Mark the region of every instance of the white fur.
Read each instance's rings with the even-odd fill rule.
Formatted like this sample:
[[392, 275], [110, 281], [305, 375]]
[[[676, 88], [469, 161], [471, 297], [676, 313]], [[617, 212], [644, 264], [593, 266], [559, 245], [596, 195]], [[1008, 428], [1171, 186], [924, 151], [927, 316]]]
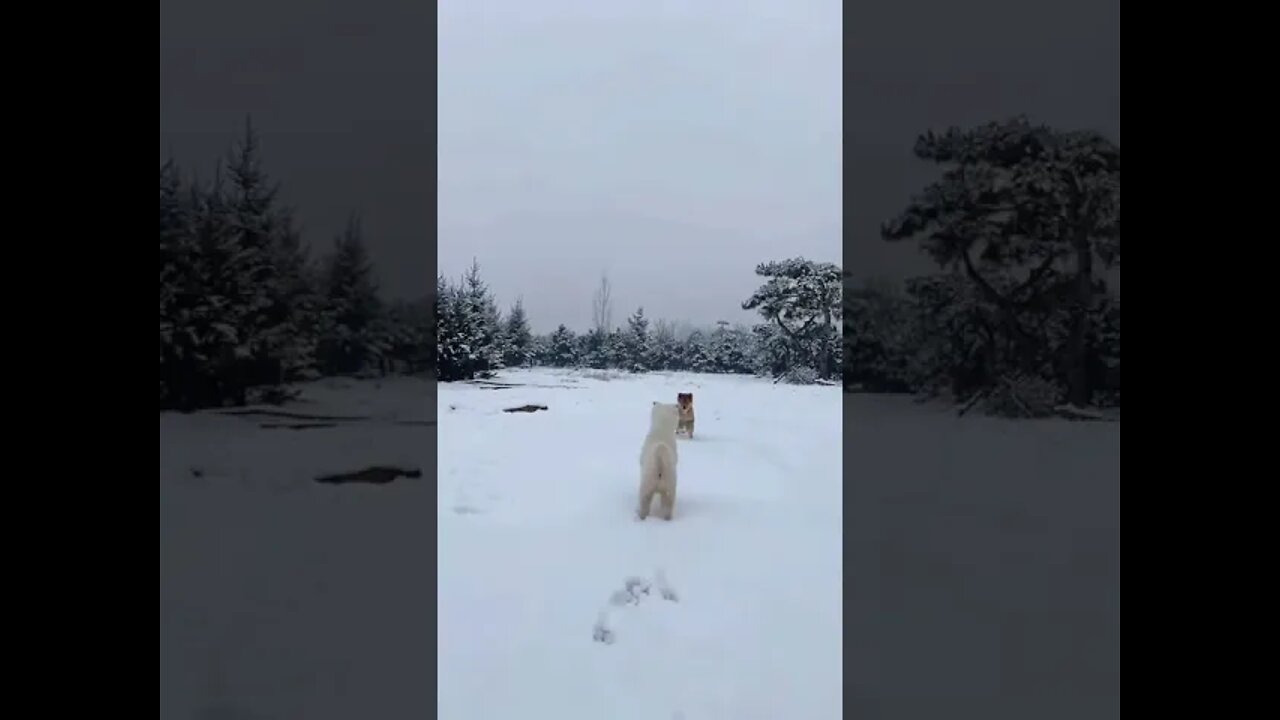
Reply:
[[650, 427], [643, 444], [640, 456], [641, 474], [638, 515], [641, 520], [646, 519], [655, 494], [661, 497], [661, 516], [668, 521], [672, 518], [676, 498], [678, 453], [675, 431], [680, 419], [678, 405], [654, 402], [651, 410]]

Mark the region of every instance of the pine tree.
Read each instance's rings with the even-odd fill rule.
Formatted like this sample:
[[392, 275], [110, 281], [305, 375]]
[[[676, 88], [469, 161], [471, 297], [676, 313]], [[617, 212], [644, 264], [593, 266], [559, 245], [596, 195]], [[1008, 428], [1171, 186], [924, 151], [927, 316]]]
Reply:
[[530, 343], [529, 352], [530, 357], [529, 366], [551, 367], [549, 360], [550, 352], [550, 339], [549, 335], [533, 335]]
[[549, 338], [548, 364], [554, 367], [576, 367], [579, 363], [579, 343], [574, 333], [561, 323]]
[[478, 377], [486, 377], [502, 367], [502, 334], [501, 319], [491, 293], [481, 277], [478, 262], [474, 262], [458, 286], [450, 283], [442, 275], [438, 279], [435, 305], [437, 378], [442, 381], [468, 380]]
[[709, 367], [712, 372], [729, 374], [740, 373], [750, 373], [753, 369], [750, 361], [751, 349], [751, 336], [736, 329], [730, 330], [728, 321], [718, 321], [716, 330], [712, 335], [709, 345]]
[[486, 283], [481, 279], [479, 263], [473, 259], [473, 264], [464, 277], [462, 292], [464, 321], [468, 327], [468, 333], [473, 339], [470, 344], [470, 377], [488, 377], [502, 367], [501, 326], [496, 304]]
[[832, 378], [839, 370], [836, 353], [840, 337], [843, 307], [842, 302], [843, 274], [836, 264], [815, 262], [800, 257], [786, 260], [759, 264], [756, 269], [756, 274], [769, 280], [741, 305], [746, 310], [757, 309], [764, 319], [777, 327], [785, 337], [788, 349], [788, 369], [797, 364], [813, 368], [821, 378]]
[[250, 121], [246, 120], [245, 135], [228, 155], [227, 168], [231, 183], [229, 205], [237, 240], [237, 270], [239, 277], [239, 300], [245, 307], [238, 326], [246, 355], [239, 363], [232, 380], [238, 402], [244, 403], [244, 392], [247, 386], [281, 382], [284, 351], [282, 345], [290, 338], [292, 309], [288, 304], [286, 282], [277, 266], [281, 241], [281, 213], [276, 202], [278, 188], [262, 168], [258, 139]]
[[1044, 376], [1044, 338], [1040, 331], [1055, 309], [1068, 315], [1066, 339], [1052, 350], [1057, 377], [1066, 384], [1069, 401], [1082, 405], [1091, 402], [1090, 341], [1094, 306], [1106, 291], [1095, 275], [1095, 259], [1105, 267], [1120, 264], [1120, 148], [1094, 132], [1060, 132], [1019, 117], [964, 130], [955, 127], [941, 134], [927, 133], [918, 138], [913, 152], [920, 159], [947, 166], [941, 177], [918, 194], [904, 211], [881, 227], [884, 240], [916, 239], [943, 269], [959, 268], [987, 305], [998, 310], [991, 330], [1000, 338], [995, 344], [1015, 346], [1013, 373]]
[[533, 360], [533, 338], [523, 304], [522, 299], [518, 298], [507, 316], [503, 334], [505, 339], [505, 351], [504, 364], [509, 367], [527, 367]]
[[473, 364], [471, 358], [472, 349], [475, 339], [471, 334], [473, 327], [466, 320], [460, 291], [442, 275], [437, 278], [437, 288], [435, 298], [436, 336], [436, 371], [438, 380], [444, 382], [473, 378], [470, 374]]
[[646, 372], [650, 369], [648, 320], [644, 316], [643, 307], [640, 307], [628, 320], [627, 332], [622, 342], [624, 353], [623, 363], [626, 369], [636, 372]]
[[773, 323], [753, 325], [751, 331], [755, 341], [754, 369], [757, 374], [777, 379], [783, 376], [791, 366], [791, 347], [785, 334]]
[[609, 367], [610, 353], [608, 347], [609, 333], [598, 327], [593, 327], [587, 332], [581, 335], [578, 340], [579, 350], [578, 355], [582, 364], [593, 369], [603, 369]]
[[270, 349], [279, 373], [274, 381], [279, 383], [318, 376], [318, 359], [317, 355], [323, 303], [318, 279], [312, 267], [306, 247], [294, 223], [291, 211], [283, 211], [280, 216], [279, 232], [273, 247], [272, 265], [276, 268], [277, 283], [275, 303], [269, 317], [274, 335]]
[[629, 369], [629, 346], [627, 334], [621, 328], [616, 328], [606, 335], [604, 347], [605, 367], [612, 369]]
[[685, 341], [684, 362], [684, 369], [696, 372], [713, 372], [715, 367], [714, 360], [708, 344], [708, 340], [702, 330], [694, 330]]
[[387, 360], [391, 370], [397, 371], [402, 367], [412, 373], [412, 356], [419, 343], [413, 322], [411, 304], [402, 300], [398, 299], [388, 303], [384, 314], [387, 336]]
[[962, 399], [991, 386], [1003, 374], [1006, 363], [1001, 360], [1002, 344], [998, 339], [999, 310], [984, 301], [967, 280], [957, 273], [944, 273], [909, 279], [906, 284], [913, 318], [910, 324], [912, 332], [906, 344], [910, 349], [906, 369], [908, 381], [915, 391], [932, 396], [946, 388], [957, 398]]
[[193, 228], [198, 258], [193, 269], [192, 302], [187, 315], [191, 349], [191, 370], [187, 407], [221, 406], [228, 400], [241, 404], [246, 402], [247, 364], [252, 356], [252, 320], [256, 310], [252, 276], [255, 265], [254, 253], [243, 249], [232, 206], [226, 197], [219, 164], [215, 169], [213, 180], [207, 187], [192, 185]]
[[336, 239], [334, 249], [327, 260], [324, 287], [325, 294], [323, 326], [319, 346], [321, 365], [326, 374], [347, 374], [358, 373], [380, 358], [383, 352], [380, 322], [381, 305], [364, 241], [359, 216], [352, 214], [342, 235]]

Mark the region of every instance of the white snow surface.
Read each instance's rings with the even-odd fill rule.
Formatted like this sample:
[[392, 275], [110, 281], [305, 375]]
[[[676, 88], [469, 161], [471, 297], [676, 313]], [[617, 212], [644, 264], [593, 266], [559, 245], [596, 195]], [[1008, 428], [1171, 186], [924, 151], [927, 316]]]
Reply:
[[[439, 397], [439, 717], [458, 720], [509, 717], [648, 719], [840, 718], [841, 714], [841, 394], [838, 388], [785, 386], [746, 376], [596, 373], [597, 380], [573, 372], [505, 372], [504, 379], [525, 384], [505, 391], [455, 385], [441, 386]], [[679, 438], [678, 491], [674, 521], [636, 519], [640, 451], [653, 401], [672, 402], [681, 390], [695, 393], [695, 438]], [[636, 603], [614, 608], [608, 601], [632, 577], [654, 585]], [[546, 405], [546, 412], [504, 414], [501, 409], [528, 403]], [[663, 579], [677, 600], [664, 599], [654, 577]], [[607, 643], [598, 641], [594, 631], [602, 614]]]

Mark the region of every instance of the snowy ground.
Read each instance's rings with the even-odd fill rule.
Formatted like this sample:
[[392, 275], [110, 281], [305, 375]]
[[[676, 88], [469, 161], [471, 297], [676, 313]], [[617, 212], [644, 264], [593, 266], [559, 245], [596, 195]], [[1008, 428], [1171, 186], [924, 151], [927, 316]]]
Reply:
[[420, 717], [434, 700], [429, 678], [434, 631], [430, 611], [436, 597], [428, 556], [434, 546], [434, 528], [423, 517], [434, 510], [434, 489], [428, 480], [401, 480], [385, 486], [315, 484], [316, 475], [389, 463], [424, 467], [428, 478], [434, 461], [433, 428], [394, 422], [434, 419], [433, 385], [401, 377], [385, 382], [325, 381], [308, 387], [303, 401], [287, 410], [317, 415], [356, 414], [376, 419], [344, 427], [301, 430], [263, 429], [259, 425], [298, 422], [276, 417], [161, 414], [160, 421], [160, 718], [218, 720], [398, 718]]
[[845, 708], [854, 717], [955, 717], [1065, 719], [1120, 718], [1120, 424], [1054, 420], [1019, 422], [974, 416], [957, 419], [952, 408], [916, 405], [901, 397], [848, 396], [845, 417], [846, 515], [844, 519], [846, 667]]
[[[564, 371], [506, 372], [521, 387], [488, 390], [472, 385], [431, 385], [410, 379], [319, 382], [288, 410], [319, 415], [365, 414], [373, 420], [308, 430], [262, 429], [282, 417], [160, 416], [161, 718], [417, 718], [434, 702], [445, 720], [480, 718], [788, 718], [885, 717], [889, 705], [934, 716], [1108, 717], [1098, 709], [1119, 695], [1119, 424], [956, 419], [953, 412], [896, 398], [843, 396], [833, 388], [776, 386], [753, 378], [691, 375], [596, 378]], [[681, 441], [680, 496], [674, 522], [634, 520], [639, 449], [651, 400], [671, 400], [681, 389], [695, 392], [699, 418], [695, 440]], [[425, 478], [377, 486], [318, 486], [313, 476], [372, 464], [420, 465]], [[505, 414], [500, 409], [528, 402], [550, 406], [547, 412]], [[427, 426], [439, 413], [439, 461]], [[427, 681], [435, 654], [438, 688]], [[435, 577], [428, 558], [438, 548]]]
[[[507, 374], [525, 386], [504, 390], [442, 385], [439, 396], [439, 715], [450, 720], [514, 717], [645, 719], [841, 718], [841, 394], [837, 388], [779, 386], [756, 378], [683, 374], [597, 379], [553, 371]], [[636, 521], [638, 458], [652, 400], [673, 402], [677, 391], [693, 391], [698, 420], [694, 440], [680, 442], [679, 489], [675, 521]], [[631, 576], [652, 585], [634, 604], [610, 604]], [[527, 403], [545, 404], [547, 412], [505, 414], [500, 409]]]

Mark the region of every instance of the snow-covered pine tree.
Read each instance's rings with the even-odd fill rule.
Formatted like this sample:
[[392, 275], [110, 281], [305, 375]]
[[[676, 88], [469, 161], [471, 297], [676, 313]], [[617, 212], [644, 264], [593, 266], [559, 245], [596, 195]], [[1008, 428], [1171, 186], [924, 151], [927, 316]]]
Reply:
[[842, 301], [843, 275], [839, 267], [832, 263], [816, 262], [800, 258], [787, 259], [757, 265], [756, 274], [768, 280], [742, 304], [742, 309], [758, 311], [764, 319], [781, 330], [788, 346], [789, 365], [802, 364], [813, 368], [821, 379], [833, 378], [841, 370], [836, 362], [843, 308]]
[[[1103, 292], [1095, 276], [1095, 260], [1106, 268], [1120, 262], [1120, 147], [1094, 132], [1061, 132], [1017, 117], [965, 130], [952, 128], [942, 134], [926, 133], [917, 139], [914, 152], [918, 158], [946, 166], [941, 178], [920, 192], [905, 210], [882, 227], [882, 237], [892, 241], [914, 239], [944, 268], [958, 268], [989, 305], [1000, 311], [993, 329], [1002, 344], [1015, 344], [1018, 375], [1043, 374], [1037, 326], [1055, 306], [1070, 315], [1068, 338], [1056, 352], [1055, 364], [1071, 401], [1084, 406], [1092, 400], [1089, 339], [1093, 308]], [[1026, 312], [1037, 319], [1028, 327]]]
[[562, 324], [550, 335], [547, 364], [553, 367], [575, 367], [580, 365], [580, 344], [574, 332]]
[[323, 304], [318, 276], [310, 261], [308, 250], [294, 222], [292, 210], [281, 211], [279, 230], [273, 249], [272, 264], [276, 267], [278, 285], [276, 303], [272, 310], [273, 331], [274, 335], [271, 352], [278, 362], [279, 375], [275, 382], [285, 382], [316, 377], [319, 371], [317, 354]]
[[605, 358], [605, 367], [612, 369], [626, 370], [630, 368], [628, 334], [620, 328], [614, 328], [605, 338], [604, 354]]
[[433, 329], [431, 325], [431, 315], [433, 311], [430, 298], [421, 298], [414, 301], [398, 300], [390, 304], [385, 315], [388, 334], [388, 358], [392, 370], [415, 374], [431, 367], [434, 361]]
[[244, 282], [240, 288], [240, 298], [247, 308], [238, 326], [246, 355], [233, 375], [238, 402], [244, 403], [244, 392], [249, 386], [280, 383], [283, 379], [285, 344], [291, 342], [293, 308], [289, 304], [288, 282], [278, 264], [283, 256], [282, 211], [277, 202], [278, 187], [262, 168], [260, 145], [250, 119], [246, 119], [245, 135], [231, 150], [227, 159], [227, 170], [230, 181], [229, 205], [237, 238], [239, 271]]
[[437, 288], [434, 300], [434, 315], [436, 319], [436, 355], [435, 362], [437, 379], [442, 382], [470, 379], [471, 355], [472, 347], [476, 340], [471, 333], [474, 328], [465, 321], [463, 303], [460, 290], [441, 275], [437, 279]]
[[387, 337], [387, 349], [386, 356], [389, 368], [393, 372], [407, 371], [412, 372], [410, 368], [411, 357], [418, 344], [416, 336], [416, 330], [411, 320], [411, 304], [399, 298], [386, 304], [384, 315]]
[[185, 323], [190, 344], [192, 372], [184, 405], [189, 408], [220, 406], [230, 401], [245, 404], [247, 384], [247, 365], [252, 353], [249, 329], [256, 311], [255, 296], [248, 288], [253, 284], [254, 254], [243, 249], [232, 206], [227, 197], [219, 163], [211, 183], [203, 187], [198, 182], [191, 185], [192, 217], [196, 253]]
[[755, 348], [753, 369], [756, 374], [776, 379], [784, 375], [791, 366], [791, 350], [787, 337], [774, 323], [761, 323], [751, 327]]
[[643, 307], [639, 307], [627, 320], [628, 328], [622, 339], [622, 362], [625, 369], [635, 372], [646, 372], [651, 369], [649, 353], [649, 322], [644, 315]]
[[381, 305], [363, 237], [360, 218], [353, 212], [343, 233], [335, 240], [334, 249], [327, 259], [324, 286], [324, 317], [319, 345], [320, 366], [326, 375], [343, 375], [359, 373], [378, 360], [382, 353], [383, 329], [380, 324]]
[[999, 311], [983, 301], [965, 277], [953, 272], [912, 278], [907, 281], [906, 290], [911, 302], [912, 320], [909, 324], [913, 331], [908, 344], [911, 350], [906, 368], [907, 380], [914, 392], [932, 395], [946, 389], [959, 400], [992, 386], [1001, 373], [1000, 349], [995, 330]]
[[607, 346], [608, 342], [608, 332], [598, 327], [594, 327], [578, 337], [578, 343], [579, 347], [578, 356], [583, 365], [593, 369], [603, 369], [608, 367], [609, 355]]
[[504, 330], [505, 351], [504, 364], [508, 367], [527, 367], [532, 363], [534, 354], [533, 338], [521, 297], [517, 299], [506, 318]]
[[489, 377], [502, 367], [501, 321], [494, 298], [481, 276], [479, 262], [473, 259], [473, 264], [464, 277], [462, 289], [464, 320], [470, 327], [475, 340], [471, 346], [471, 360], [470, 377]]
[[710, 364], [712, 372], [730, 374], [745, 374], [754, 372], [752, 360], [754, 340], [749, 331], [741, 328], [730, 328], [728, 321], [717, 321], [717, 328], [712, 334], [709, 342]]
[[683, 353], [684, 365], [683, 369], [695, 372], [714, 372], [715, 364], [708, 337], [702, 330], [694, 329], [683, 344], [685, 349]]
[[531, 338], [529, 349], [529, 367], [549, 367], [550, 343], [550, 336], [534, 334]]
[[473, 261], [472, 266], [457, 286], [442, 277], [438, 277], [435, 307], [437, 375], [440, 381], [468, 380], [478, 377], [487, 377], [502, 366], [501, 347], [501, 322], [494, 300], [481, 276], [478, 262]]

